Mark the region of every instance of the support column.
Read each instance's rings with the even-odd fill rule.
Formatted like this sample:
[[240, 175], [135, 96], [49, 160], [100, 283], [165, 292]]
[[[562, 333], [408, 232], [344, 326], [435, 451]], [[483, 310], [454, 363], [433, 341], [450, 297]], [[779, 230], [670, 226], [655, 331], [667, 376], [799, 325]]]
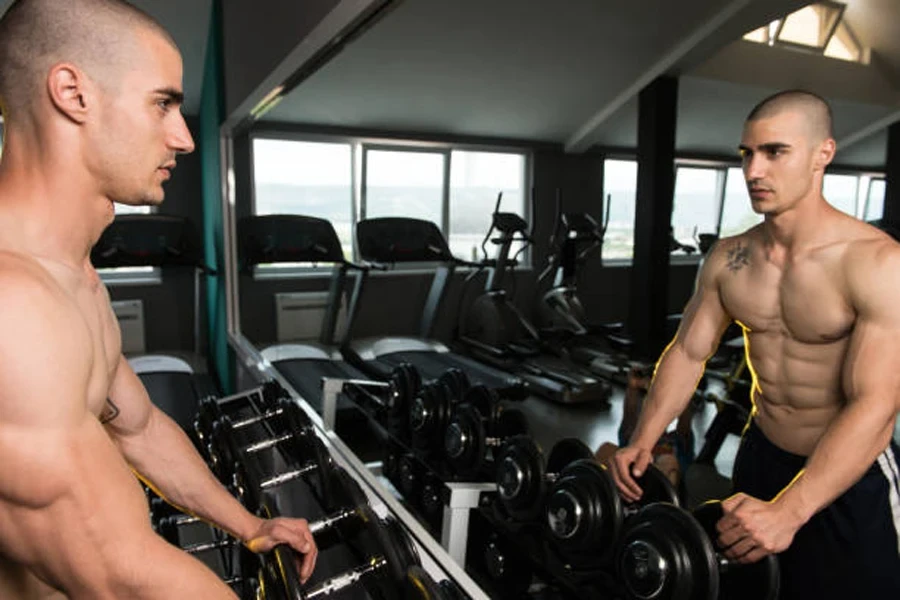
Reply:
[[675, 139], [678, 92], [678, 79], [671, 77], [659, 77], [640, 92], [639, 102], [637, 162], [638, 166], [636, 198], [635, 241], [632, 275], [629, 326], [638, 355], [648, 359], [656, 359], [668, 341], [665, 334], [669, 275], [669, 232], [673, 202], [675, 178]]
[[885, 225], [894, 231], [900, 231], [900, 122], [896, 122], [888, 127], [888, 135], [886, 157], [886, 179], [883, 220]]

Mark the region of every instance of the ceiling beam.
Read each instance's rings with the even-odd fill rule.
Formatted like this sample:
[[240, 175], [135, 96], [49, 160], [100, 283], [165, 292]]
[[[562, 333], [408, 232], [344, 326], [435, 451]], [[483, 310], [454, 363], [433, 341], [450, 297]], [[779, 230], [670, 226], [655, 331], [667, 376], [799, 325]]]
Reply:
[[576, 153], [585, 152], [593, 143], [595, 134], [605, 121], [655, 79], [670, 69], [699, 44], [713, 34], [753, 0], [730, 0], [718, 11], [676, 44], [648, 69], [642, 73], [626, 88], [597, 112], [566, 141], [565, 152]]
[[837, 141], [837, 145], [838, 151], [844, 150], [849, 147], [854, 145], [859, 142], [888, 127], [894, 123], [900, 120], [900, 106], [895, 106], [892, 112], [849, 134]]

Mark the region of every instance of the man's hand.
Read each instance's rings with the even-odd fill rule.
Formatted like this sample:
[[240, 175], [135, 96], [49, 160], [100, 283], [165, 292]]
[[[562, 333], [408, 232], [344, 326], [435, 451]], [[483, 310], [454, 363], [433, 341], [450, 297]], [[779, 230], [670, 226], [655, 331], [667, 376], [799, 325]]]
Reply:
[[246, 542], [246, 546], [253, 552], [258, 553], [268, 552], [276, 546], [283, 544], [288, 545], [302, 556], [302, 562], [298, 566], [301, 583], [305, 583], [311, 575], [314, 569], [318, 551], [312, 534], [309, 529], [307, 521], [303, 519], [298, 519], [280, 517], [263, 520], [259, 528], [253, 536]]
[[768, 555], [782, 552], [790, 546], [797, 531], [804, 523], [786, 510], [777, 501], [765, 502], [742, 493], [738, 493], [722, 502], [724, 517], [716, 524], [719, 535], [719, 544], [724, 550], [725, 556], [732, 561], [746, 564], [755, 562]]
[[643, 492], [634, 479], [642, 476], [653, 459], [652, 453], [648, 450], [634, 446], [628, 446], [618, 450], [606, 464], [623, 498], [628, 502], [638, 502]]

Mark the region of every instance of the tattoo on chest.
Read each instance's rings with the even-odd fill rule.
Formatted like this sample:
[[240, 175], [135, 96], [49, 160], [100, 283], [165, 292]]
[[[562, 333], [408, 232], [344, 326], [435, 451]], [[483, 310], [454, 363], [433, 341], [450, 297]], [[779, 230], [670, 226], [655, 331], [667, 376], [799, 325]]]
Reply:
[[100, 424], [106, 424], [113, 420], [119, 416], [120, 412], [117, 406], [107, 397], [106, 403], [99, 417]]
[[727, 268], [732, 272], [736, 272], [740, 270], [744, 267], [750, 265], [750, 246], [738, 242], [738, 244], [727, 251]]

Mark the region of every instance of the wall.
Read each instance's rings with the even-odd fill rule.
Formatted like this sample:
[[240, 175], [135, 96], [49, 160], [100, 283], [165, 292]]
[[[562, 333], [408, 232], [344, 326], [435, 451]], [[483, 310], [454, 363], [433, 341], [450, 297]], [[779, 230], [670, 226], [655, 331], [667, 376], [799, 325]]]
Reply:
[[[111, 300], [143, 299], [146, 347], [149, 352], [172, 350], [191, 351], [194, 346], [194, 279], [192, 271], [181, 269], [165, 269], [162, 274], [162, 283], [153, 285], [135, 285], [115, 284], [109, 286]], [[201, 168], [200, 153], [196, 152], [178, 157], [178, 164], [169, 181], [165, 184], [166, 198], [159, 210], [160, 214], [168, 214], [189, 217], [202, 232]], [[188, 116], [186, 122], [196, 140], [199, 130], [199, 119]], [[205, 286], [201, 285], [200, 319], [205, 323]], [[205, 336], [201, 334], [201, 350], [205, 350]]]

